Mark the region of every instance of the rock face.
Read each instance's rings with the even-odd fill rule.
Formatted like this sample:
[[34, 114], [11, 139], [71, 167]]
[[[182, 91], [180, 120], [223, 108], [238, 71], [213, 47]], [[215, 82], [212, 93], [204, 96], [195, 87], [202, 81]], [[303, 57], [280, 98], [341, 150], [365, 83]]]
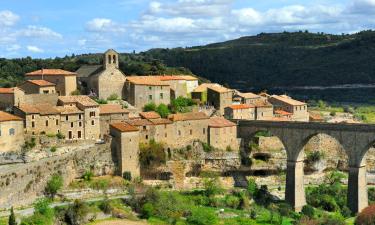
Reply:
[[12, 206], [19, 206], [33, 203], [35, 199], [42, 195], [46, 184], [51, 175], [58, 173], [62, 175], [65, 185], [67, 185], [74, 179], [82, 176], [86, 170], [91, 169], [97, 175], [112, 174], [115, 170], [116, 166], [113, 160], [111, 151], [110, 144], [100, 144], [86, 147], [82, 146], [74, 151], [73, 149], [67, 153], [46, 158], [23, 164], [18, 164], [3, 166], [0, 167], [0, 208], [8, 208]]

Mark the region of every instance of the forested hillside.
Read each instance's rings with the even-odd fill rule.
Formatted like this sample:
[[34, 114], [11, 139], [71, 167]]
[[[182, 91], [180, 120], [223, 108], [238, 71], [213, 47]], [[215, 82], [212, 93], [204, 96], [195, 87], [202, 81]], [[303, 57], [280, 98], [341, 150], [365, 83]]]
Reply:
[[341, 84], [375, 83], [375, 31], [365, 31], [357, 34], [349, 35], [314, 34], [306, 32], [265, 34], [260, 34], [256, 36], [244, 37], [235, 40], [203, 46], [188, 48], [162, 49], [152, 49], [144, 54], [160, 59], [167, 65], [172, 66], [180, 66], [188, 68], [194, 73], [216, 82], [226, 83], [237, 88], [245, 87], [270, 88], [277, 86], [309, 86], [322, 85], [327, 86]]

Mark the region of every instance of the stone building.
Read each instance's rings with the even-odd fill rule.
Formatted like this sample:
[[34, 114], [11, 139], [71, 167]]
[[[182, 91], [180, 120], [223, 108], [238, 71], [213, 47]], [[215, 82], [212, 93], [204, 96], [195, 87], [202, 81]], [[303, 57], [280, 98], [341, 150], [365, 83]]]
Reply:
[[206, 104], [207, 102], [207, 88], [210, 87], [221, 87], [221, 85], [214, 83], [204, 83], [200, 85], [191, 92], [191, 98], [196, 101], [201, 103], [202, 104]]
[[307, 110], [307, 104], [293, 99], [288, 96], [284, 95], [273, 95], [268, 99], [271, 104], [273, 104], [275, 110], [280, 110], [291, 113], [291, 120], [298, 121], [309, 121], [309, 114]]
[[24, 96], [25, 94], [23, 90], [19, 88], [15, 87], [11, 88], [0, 88], [0, 110], [5, 110], [9, 111], [11, 110], [13, 106], [18, 105], [23, 102]]
[[40, 70], [39, 70], [28, 73], [25, 74], [26, 78], [26, 80], [44, 80], [52, 83], [56, 85], [56, 93], [60, 96], [67, 96], [71, 95], [71, 93], [77, 90], [77, 86], [76, 73], [63, 70], [59, 69], [42, 69]]
[[225, 108], [225, 117], [229, 119], [236, 119], [243, 120], [241, 119], [248, 120], [255, 120], [256, 118], [256, 109], [255, 105], [249, 104], [240, 104], [238, 105], [232, 105], [228, 107]]
[[115, 51], [113, 49], [109, 49], [104, 53], [103, 58], [103, 65], [84, 65], [79, 68], [76, 72], [77, 73], [78, 81], [83, 93], [87, 94], [91, 94], [96, 96], [101, 99], [106, 99], [110, 96], [114, 94], [120, 98], [124, 98], [124, 85], [126, 78], [119, 68], [119, 54]]
[[56, 92], [56, 86], [55, 84], [45, 80], [27, 80], [17, 87], [23, 90], [25, 94], [52, 94]]
[[0, 111], [0, 153], [15, 151], [17, 151], [21, 150], [21, 149], [24, 144], [24, 136], [23, 119], [19, 117], [13, 115], [2, 111]]
[[110, 124], [114, 123], [118, 123], [129, 119], [129, 112], [128, 110], [123, 108], [123, 106], [116, 104], [105, 104], [99, 106], [100, 114], [100, 136], [103, 137], [110, 134]]
[[232, 105], [233, 91], [233, 90], [226, 88], [222, 86], [211, 86], [207, 87], [207, 100], [208, 104], [214, 106], [217, 111], [218, 111], [220, 115], [224, 115], [224, 109], [227, 107]]
[[256, 103], [257, 102], [262, 100], [262, 97], [253, 93], [249, 92], [250, 93], [246, 93], [236, 92], [238, 93], [234, 94], [233, 99], [239, 98], [239, 104], [247, 104], [247, 105]]
[[170, 104], [171, 99], [170, 94], [171, 90], [169, 84], [160, 80], [157, 76], [132, 76], [128, 77], [125, 83], [125, 100], [130, 104], [139, 109], [143, 108], [147, 104], [152, 102], [158, 105], [162, 103], [167, 105]]
[[257, 101], [257, 102], [253, 104], [256, 108], [256, 120], [272, 120], [274, 116], [274, 110], [273, 105], [268, 102], [267, 100], [262, 100], [264, 101]]
[[110, 134], [112, 135], [113, 139], [111, 146], [116, 154], [118, 165], [118, 174], [122, 175], [126, 172], [130, 172], [133, 179], [140, 176], [139, 151], [139, 132], [137, 128], [128, 124], [129, 123], [115, 123], [110, 125]]
[[211, 117], [209, 120], [209, 125], [208, 123], [209, 129], [209, 143], [212, 147], [223, 150], [233, 150], [238, 151], [239, 147], [239, 144], [237, 138], [237, 126], [234, 122], [229, 121], [222, 117]]
[[166, 75], [162, 76], [157, 76], [157, 78], [161, 81], [166, 83], [170, 85], [171, 91], [171, 99], [174, 99], [180, 96], [185, 97], [189, 97], [190, 93], [196, 88], [198, 87], [198, 79], [195, 77], [188, 75]]

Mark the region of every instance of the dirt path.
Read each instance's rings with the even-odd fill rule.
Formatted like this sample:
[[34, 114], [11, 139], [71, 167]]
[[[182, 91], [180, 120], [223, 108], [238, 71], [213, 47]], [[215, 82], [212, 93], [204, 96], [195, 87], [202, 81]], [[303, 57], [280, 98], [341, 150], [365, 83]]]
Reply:
[[122, 220], [106, 220], [108, 221], [97, 222], [93, 224], [98, 225], [146, 225], [149, 224], [143, 221], [138, 221]]

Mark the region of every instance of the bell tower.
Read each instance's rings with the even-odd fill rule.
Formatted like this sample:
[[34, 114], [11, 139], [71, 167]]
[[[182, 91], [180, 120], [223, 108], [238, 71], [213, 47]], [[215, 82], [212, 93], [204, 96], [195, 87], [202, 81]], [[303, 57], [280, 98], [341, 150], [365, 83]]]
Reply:
[[119, 59], [118, 55], [119, 55], [115, 50], [111, 49], [108, 49], [104, 54], [103, 65], [105, 69], [108, 68], [114, 67], [115, 68], [119, 68]]

